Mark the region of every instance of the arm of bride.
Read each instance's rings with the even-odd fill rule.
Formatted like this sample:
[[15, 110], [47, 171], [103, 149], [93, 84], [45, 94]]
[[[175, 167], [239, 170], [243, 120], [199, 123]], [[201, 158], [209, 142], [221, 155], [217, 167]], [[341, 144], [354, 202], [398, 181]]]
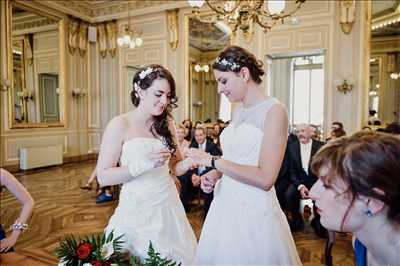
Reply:
[[[253, 166], [238, 164], [228, 160], [220, 159], [215, 161], [215, 166], [218, 171], [240, 182], [267, 190], [271, 189], [275, 182], [279, 172], [283, 158], [287, 141], [288, 123], [287, 113], [285, 108], [282, 104], [277, 104], [271, 108], [265, 119], [264, 133], [258, 166]], [[198, 150], [191, 149], [188, 153], [190, 158], [196, 163], [200, 165], [211, 166], [211, 162], [212, 156]]]
[[149, 155], [149, 158], [145, 158], [141, 161], [137, 160], [126, 166], [121, 166], [117, 167], [117, 164], [120, 159], [123, 142], [123, 134], [126, 130], [122, 116], [114, 118], [110, 121], [103, 135], [97, 166], [97, 177], [100, 184], [102, 186], [114, 185], [124, 183], [141, 174], [155, 167], [161, 166], [170, 156], [168, 149], [157, 151]]
[[175, 152], [171, 155], [170, 164], [170, 168], [172, 176], [180, 176], [184, 174], [189, 170], [194, 168], [198, 166], [192, 162], [192, 160], [188, 158], [184, 159], [184, 155], [182, 154], [182, 150], [177, 140], [176, 135], [176, 128], [173, 119], [169, 119], [169, 128], [171, 132], [173, 140], [176, 146], [176, 148]]
[[98, 181], [101, 186], [116, 185], [130, 180], [132, 177], [129, 172], [129, 167], [127, 166], [117, 167], [117, 165], [121, 155], [123, 140], [123, 133], [125, 130], [123, 121], [121, 117], [114, 117], [108, 124], [105, 130], [103, 135], [100, 149], [97, 164], [97, 177]]

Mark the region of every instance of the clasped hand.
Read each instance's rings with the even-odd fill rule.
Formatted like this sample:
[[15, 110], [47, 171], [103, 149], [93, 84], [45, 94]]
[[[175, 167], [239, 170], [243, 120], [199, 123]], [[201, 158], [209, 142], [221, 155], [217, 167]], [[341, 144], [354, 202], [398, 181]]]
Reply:
[[[212, 156], [204, 151], [199, 149], [192, 148], [187, 151], [186, 156], [187, 154], [187, 160], [190, 160], [194, 165], [207, 167], [211, 166], [211, 162]], [[200, 186], [202, 190], [206, 193], [211, 193], [218, 178], [210, 172], [209, 172], [205, 174], [203, 174], [200, 178]]]
[[154, 167], [159, 167], [165, 164], [166, 161], [171, 157], [171, 153], [168, 149], [164, 148], [163, 148], [159, 150], [151, 153], [148, 155], [148, 159], [154, 163]]
[[211, 162], [212, 156], [201, 149], [191, 148], [187, 151], [186, 155], [192, 162], [198, 166], [210, 167], [211, 166]]

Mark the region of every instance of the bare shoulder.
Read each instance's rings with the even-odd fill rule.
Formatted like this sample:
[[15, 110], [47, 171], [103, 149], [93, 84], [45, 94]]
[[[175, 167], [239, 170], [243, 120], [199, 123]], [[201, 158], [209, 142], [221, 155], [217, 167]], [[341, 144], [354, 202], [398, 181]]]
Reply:
[[116, 130], [121, 130], [127, 127], [128, 123], [128, 114], [126, 113], [119, 115], [115, 117], [110, 120], [107, 126], [107, 129]]
[[287, 120], [287, 118], [288, 116], [286, 107], [281, 103], [279, 102], [275, 103], [268, 112], [266, 116], [266, 120], [271, 120], [275, 121], [278, 119], [283, 119]]

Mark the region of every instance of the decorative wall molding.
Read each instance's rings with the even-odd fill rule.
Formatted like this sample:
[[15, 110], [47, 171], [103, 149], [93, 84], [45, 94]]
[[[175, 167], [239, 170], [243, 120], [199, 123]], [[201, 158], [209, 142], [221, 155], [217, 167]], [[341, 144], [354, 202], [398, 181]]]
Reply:
[[13, 32], [17, 31], [26, 30], [34, 28], [41, 27], [49, 25], [55, 25], [59, 22], [57, 21], [49, 18], [43, 17], [38, 17], [33, 21], [20, 21], [22, 22], [14, 21], [13, 19], [13, 26], [12, 28]]
[[167, 13], [167, 17], [169, 36], [169, 43], [172, 50], [176, 50], [177, 46], [178, 46], [179, 38], [178, 31], [179, 33], [178, 26], [178, 17], [179, 9], [176, 9], [172, 10], [168, 10]]
[[93, 133], [89, 133], [88, 136], [89, 142], [88, 153], [96, 153], [98, 152], [100, 148], [101, 138], [101, 133], [99, 132], [95, 132]]
[[100, 93], [99, 70], [99, 61], [97, 60], [97, 56], [99, 49], [99, 45], [95, 44], [90, 44], [88, 60], [88, 73], [90, 73], [90, 77], [88, 79], [88, 128], [100, 128], [100, 115], [101, 117], [100, 108], [100, 97], [101, 97]]
[[30, 136], [28, 137], [21, 137], [15, 138], [13, 135], [13, 138], [8, 138], [4, 140], [5, 154], [5, 163], [11, 163], [19, 160], [19, 149], [25, 147], [39, 147], [53, 145], [63, 145], [63, 155], [68, 154], [68, 140], [67, 135], [48, 135], [46, 136], [38, 136], [34, 137]]

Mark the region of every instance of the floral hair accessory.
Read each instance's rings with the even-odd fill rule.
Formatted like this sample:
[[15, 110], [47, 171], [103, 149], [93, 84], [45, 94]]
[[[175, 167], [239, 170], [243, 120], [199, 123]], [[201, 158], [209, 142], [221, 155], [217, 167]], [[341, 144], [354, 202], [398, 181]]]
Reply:
[[139, 74], [139, 76], [141, 80], [145, 78], [147, 76], [151, 74], [151, 73], [156, 71], [157, 70], [156, 68], [148, 67], [146, 69], [141, 71]]
[[234, 60], [231, 59], [229, 60], [225, 58], [221, 59], [220, 57], [217, 57], [215, 61], [218, 64], [222, 64], [220, 65], [228, 66], [232, 71], [233, 69], [233, 71], [241, 68], [240, 65], [232, 61]]
[[136, 93], [139, 93], [141, 89], [139, 85], [138, 86], [138, 82], [135, 82], [134, 85], [134, 89]]
[[139, 81], [134, 83], [134, 89], [136, 93], [139, 93], [141, 89], [139, 85], [140, 80], [142, 80], [152, 73], [158, 70], [156, 69], [158, 68], [147, 67], [147, 68], [143, 70], [139, 73], [139, 77], [140, 79]]

